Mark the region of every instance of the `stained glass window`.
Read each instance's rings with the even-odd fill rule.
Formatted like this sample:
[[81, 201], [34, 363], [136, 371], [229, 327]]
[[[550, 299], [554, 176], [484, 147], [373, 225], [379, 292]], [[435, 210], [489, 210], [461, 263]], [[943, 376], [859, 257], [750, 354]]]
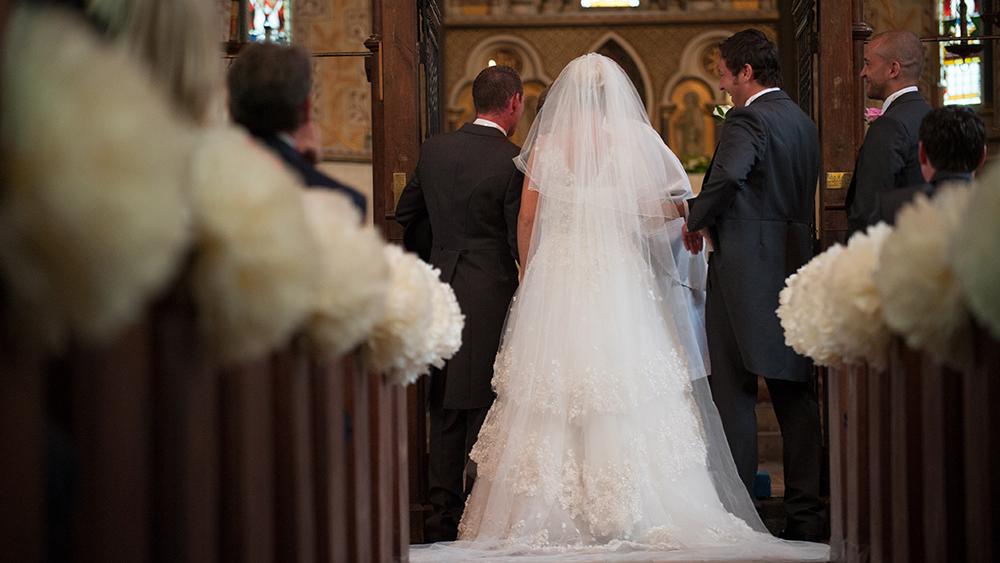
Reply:
[[249, 0], [247, 12], [250, 41], [265, 41], [281, 43], [289, 43], [291, 39], [291, 25], [289, 4], [291, 0]]
[[[940, 43], [941, 71], [941, 80], [944, 86], [944, 105], [977, 105], [982, 103], [982, 46], [980, 41], [970, 41], [965, 44], [957, 42]], [[961, 36], [962, 23], [961, 0], [941, 0], [940, 32], [942, 36]], [[967, 10], [964, 18], [968, 35], [973, 38], [981, 34], [982, 22], [980, 15], [981, 0], [966, 0]]]

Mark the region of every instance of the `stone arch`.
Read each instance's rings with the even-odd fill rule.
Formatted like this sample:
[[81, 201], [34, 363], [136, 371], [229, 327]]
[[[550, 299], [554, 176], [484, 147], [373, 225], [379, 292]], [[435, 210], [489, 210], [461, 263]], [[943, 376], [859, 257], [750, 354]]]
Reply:
[[714, 86], [718, 80], [718, 76], [714, 74], [711, 66], [706, 59], [715, 56], [719, 43], [730, 36], [731, 32], [723, 30], [713, 30], [701, 34], [691, 39], [685, 46], [680, 58], [680, 66], [667, 82], [661, 93], [660, 102], [661, 106], [668, 104], [673, 93], [680, 82], [692, 78], [696, 78], [709, 85], [714, 93], [716, 102], [720, 104], [725, 103], [727, 97]]
[[647, 116], [653, 118], [655, 105], [653, 91], [653, 84], [652, 79], [641, 57], [632, 45], [620, 35], [613, 31], [609, 31], [592, 44], [586, 52], [596, 52], [608, 56], [617, 62], [626, 72], [632, 80], [646, 108]]
[[466, 58], [463, 76], [453, 84], [448, 97], [447, 130], [454, 130], [475, 116], [471, 95], [472, 82], [482, 69], [486, 67], [491, 59], [497, 59], [500, 64], [506, 63], [518, 70], [524, 85], [526, 106], [524, 115], [513, 140], [520, 145], [537, 111], [537, 98], [540, 92], [554, 81], [545, 71], [541, 55], [533, 44], [520, 37], [513, 35], [496, 35], [487, 38], [474, 47]]

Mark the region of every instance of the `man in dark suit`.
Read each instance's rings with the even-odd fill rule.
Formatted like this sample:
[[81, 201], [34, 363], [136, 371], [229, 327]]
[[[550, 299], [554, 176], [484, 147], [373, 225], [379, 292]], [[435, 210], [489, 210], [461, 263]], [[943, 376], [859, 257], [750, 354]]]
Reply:
[[875, 35], [864, 47], [864, 65], [860, 76], [865, 80], [867, 97], [883, 101], [882, 115], [872, 122], [859, 152], [846, 200], [849, 235], [887, 219], [881, 213], [879, 199], [887, 191], [923, 183], [917, 151], [918, 133], [921, 122], [931, 108], [918, 91], [917, 86], [924, 62], [924, 50], [918, 37], [909, 31], [890, 31]]
[[930, 196], [943, 184], [971, 182], [977, 170], [981, 168], [986, 159], [985, 124], [970, 108], [959, 106], [947, 106], [928, 113], [921, 123], [919, 133], [918, 156], [922, 175], [926, 183], [887, 191], [880, 199], [881, 216], [890, 224], [894, 224], [897, 212], [920, 192]]
[[719, 143], [699, 195], [687, 201], [686, 245], [694, 252], [701, 251], [700, 231], [713, 247], [709, 259], [706, 324], [712, 373], [709, 382], [739, 474], [751, 491], [758, 463], [756, 418], [757, 376], [764, 376], [781, 429], [784, 457], [786, 527], [783, 536], [790, 539], [819, 540], [823, 533], [823, 509], [819, 496], [821, 453], [820, 417], [810, 361], [786, 347], [776, 310], [784, 280], [812, 257], [814, 237], [815, 191], [819, 166], [818, 128], [780, 88], [781, 75], [776, 46], [759, 30], [748, 29], [735, 34], [720, 45], [720, 88], [730, 94], [735, 105], [725, 118]]
[[396, 208], [396, 220], [408, 229], [427, 217], [432, 235], [430, 263], [441, 270], [441, 279], [452, 286], [465, 317], [462, 347], [443, 369], [432, 375], [430, 394], [430, 442], [429, 495], [434, 511], [425, 524], [426, 541], [453, 540], [475, 472], [467, 457], [494, 398], [491, 383], [494, 362], [509, 304], [518, 284], [516, 227], [523, 177], [511, 161], [520, 151], [509, 139], [523, 111], [523, 87], [515, 70], [498, 65], [484, 69], [473, 82], [473, 97], [478, 119], [455, 132], [430, 138], [423, 145], [415, 173], [401, 195]]
[[296, 139], [311, 128], [311, 99], [312, 71], [308, 54], [299, 48], [269, 43], [252, 43], [247, 45], [233, 63], [228, 72], [229, 107], [233, 120], [248, 129], [251, 134], [268, 147], [309, 186], [327, 188], [343, 194], [350, 198], [363, 219], [366, 212], [366, 199], [362, 194], [322, 173], [298, 145]]

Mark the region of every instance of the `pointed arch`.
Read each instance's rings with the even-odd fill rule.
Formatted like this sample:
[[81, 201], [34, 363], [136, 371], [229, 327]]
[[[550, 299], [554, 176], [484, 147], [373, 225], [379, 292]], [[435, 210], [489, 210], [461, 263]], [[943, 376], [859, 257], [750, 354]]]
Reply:
[[522, 66], [518, 70], [523, 82], [538, 82], [547, 86], [554, 80], [546, 74], [540, 54], [534, 45], [522, 38], [514, 35], [496, 35], [487, 38], [475, 46], [466, 58], [465, 69], [462, 79], [455, 82], [449, 94], [449, 105], [454, 106], [458, 105], [464, 89], [468, 88], [481, 70], [486, 67], [492, 55], [497, 52], [506, 50], [517, 56]]
[[[680, 58], [680, 66], [661, 91], [660, 105], [668, 105], [672, 95], [680, 82], [693, 78], [697, 79], [711, 86], [717, 84], [718, 77], [713, 75], [706, 67], [705, 57], [724, 40], [733, 34], [725, 30], [711, 30], [692, 38], [685, 46]], [[725, 103], [725, 94], [714, 87], [712, 89], [717, 103]]]
[[[636, 49], [625, 38], [613, 31], [608, 31], [588, 47], [587, 52], [597, 52], [608, 56], [620, 64], [635, 84], [637, 77], [641, 83], [635, 85], [646, 108], [647, 116], [653, 121], [655, 105], [653, 85], [650, 73]], [[611, 55], [617, 50], [618, 57]], [[623, 57], [626, 60], [617, 60]]]

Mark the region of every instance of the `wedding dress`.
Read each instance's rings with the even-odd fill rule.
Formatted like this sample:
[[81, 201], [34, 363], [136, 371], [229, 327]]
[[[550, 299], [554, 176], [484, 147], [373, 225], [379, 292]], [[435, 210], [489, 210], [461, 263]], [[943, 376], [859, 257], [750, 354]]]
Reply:
[[523, 281], [511, 307], [495, 364], [493, 384], [497, 395], [470, 456], [477, 466], [476, 481], [459, 528], [459, 541], [412, 548], [411, 559], [418, 561], [512, 560], [517, 561], [827, 560], [827, 545], [780, 541], [766, 532], [736, 471], [705, 379], [708, 369], [699, 299], [704, 289], [705, 259], [676, 248], [681, 223], [674, 202], [691, 195], [684, 169], [649, 124], [636, 91], [623, 71], [609, 58], [590, 53], [571, 62], [556, 80], [516, 162], [540, 196]]

